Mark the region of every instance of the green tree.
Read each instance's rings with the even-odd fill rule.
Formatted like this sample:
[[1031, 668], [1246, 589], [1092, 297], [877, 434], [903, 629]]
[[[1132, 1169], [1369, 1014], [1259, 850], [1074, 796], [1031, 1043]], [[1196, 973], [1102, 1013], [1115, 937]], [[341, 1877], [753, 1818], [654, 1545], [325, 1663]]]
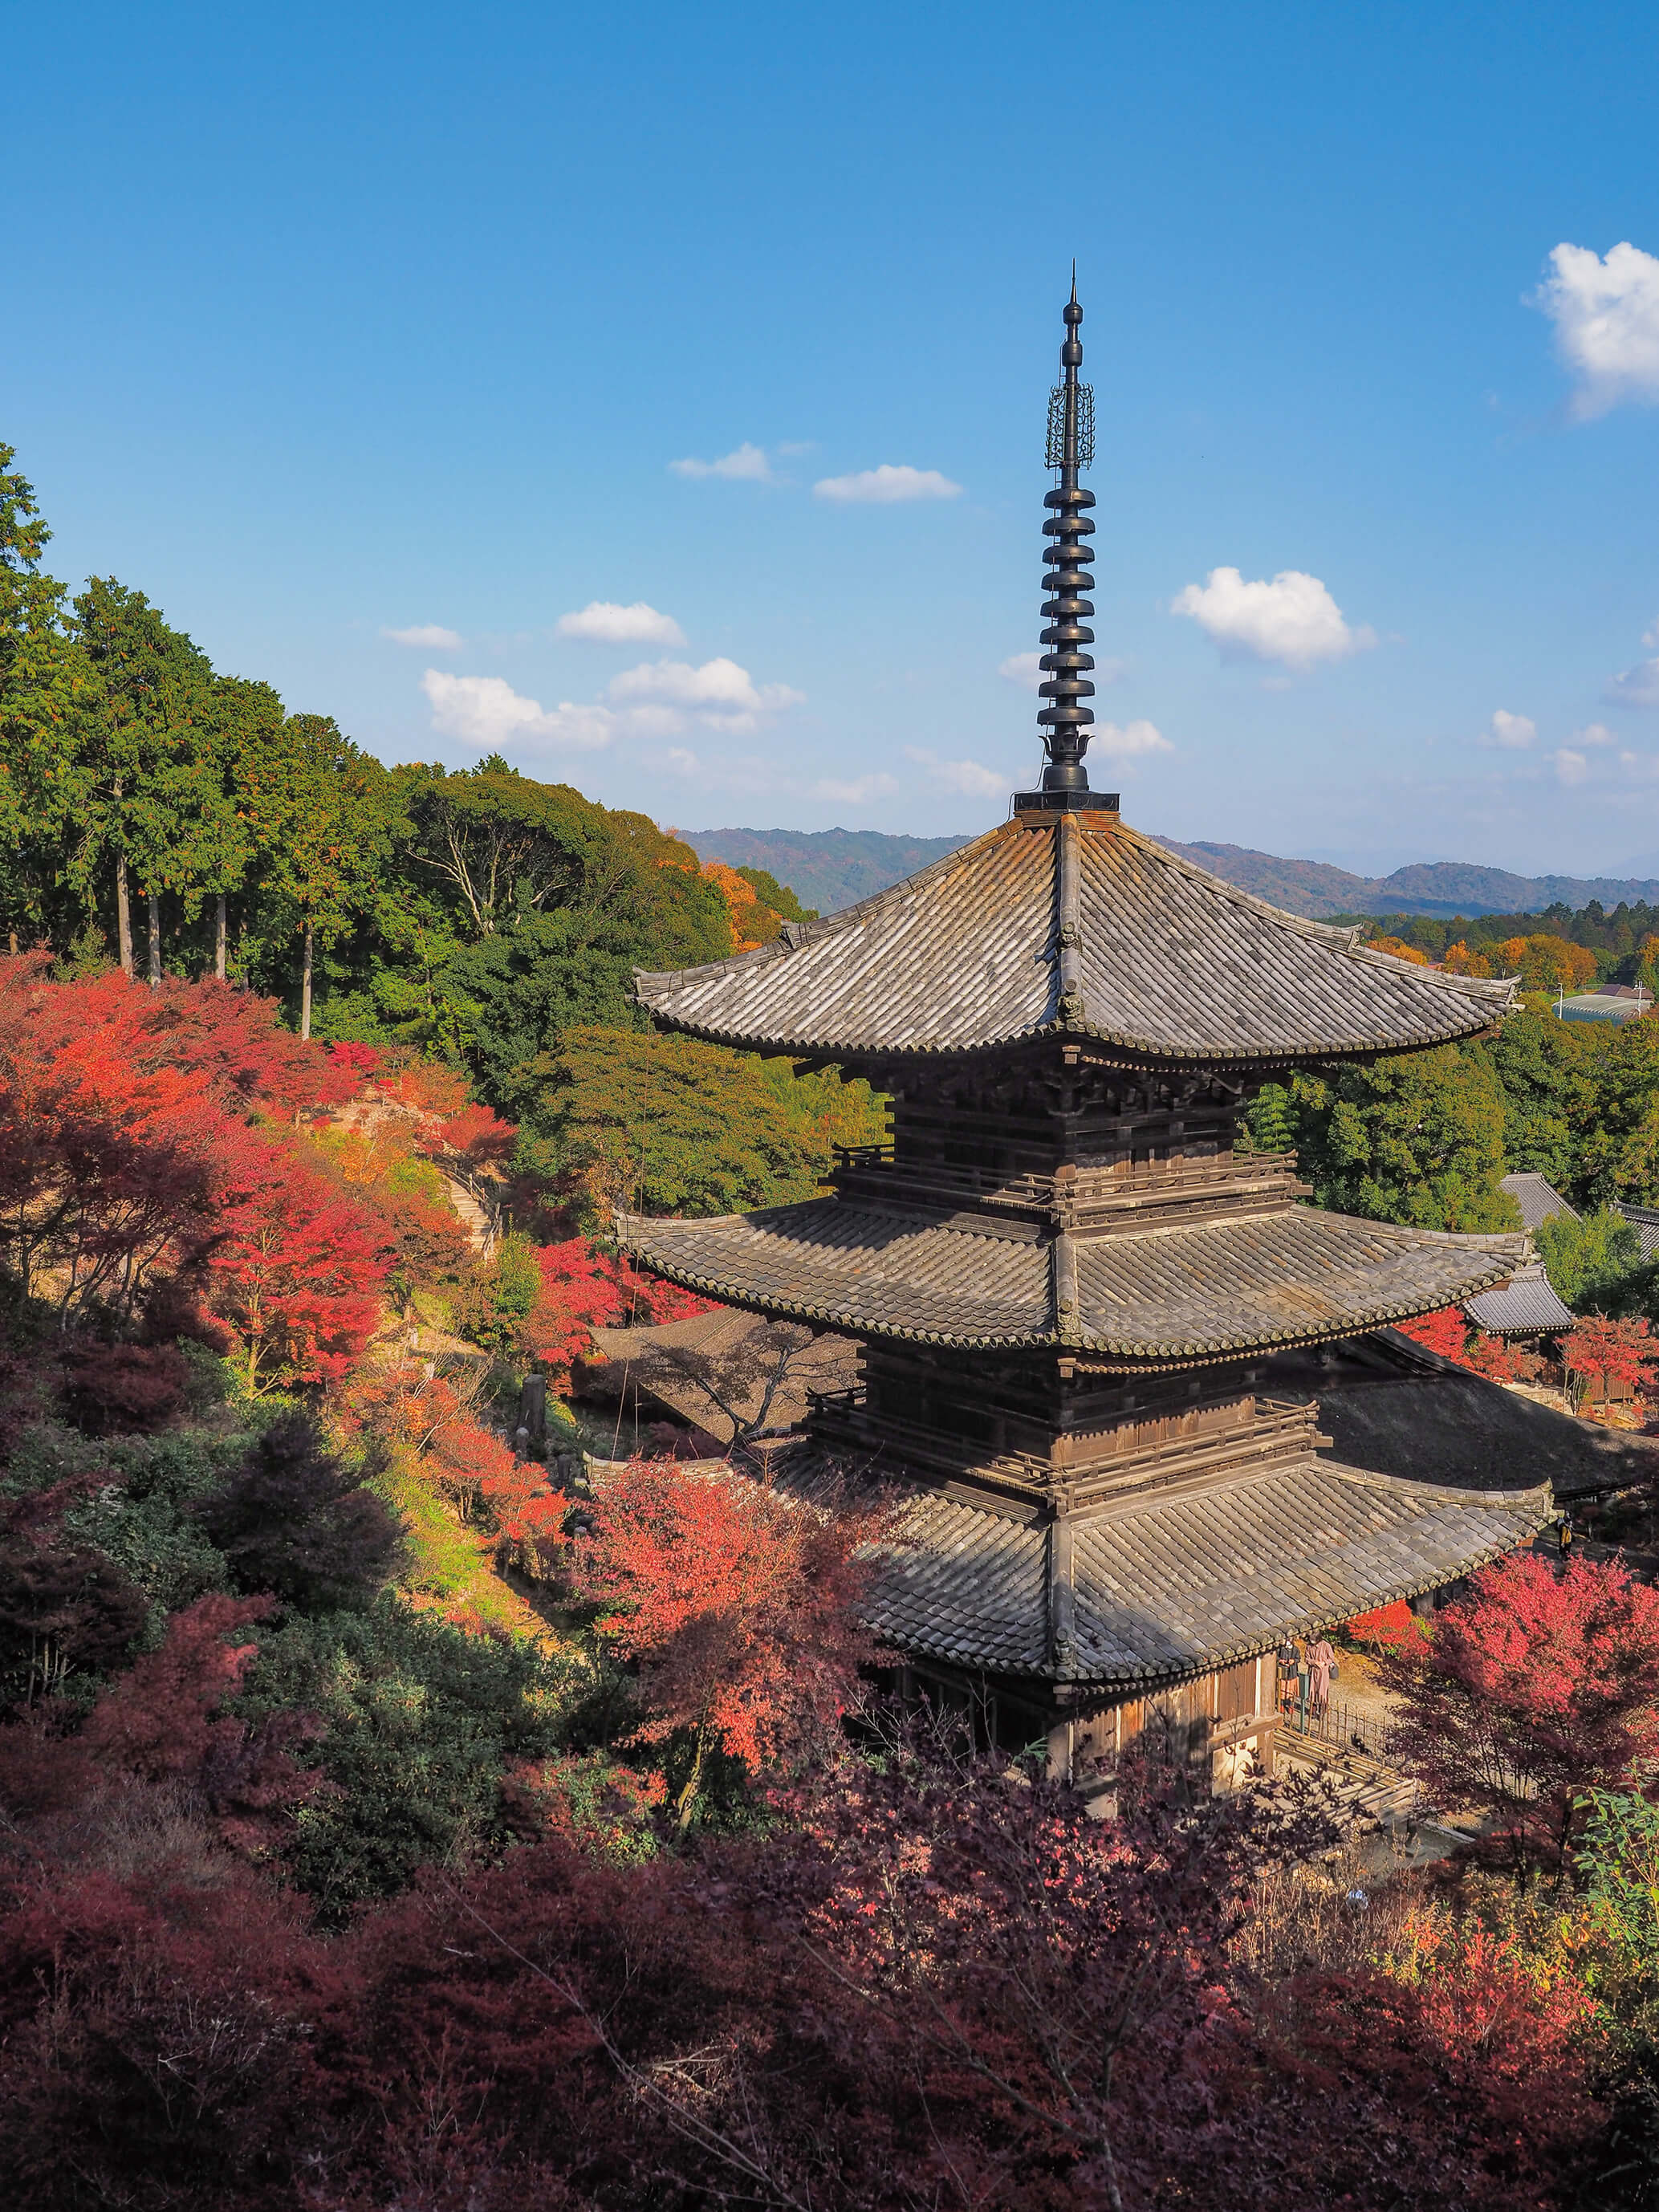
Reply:
[[259, 764], [282, 746], [284, 717], [281, 699], [269, 684], [241, 679], [216, 678], [191, 745], [180, 748], [169, 765], [167, 805], [175, 831], [169, 866], [171, 884], [189, 908], [198, 912], [210, 901], [214, 909], [214, 972], [222, 981], [228, 973], [228, 901], [253, 883], [263, 858], [259, 824], [246, 797], [258, 775]]
[[1595, 1024], [1563, 1023], [1551, 1012], [1522, 1010], [1505, 1018], [1495, 1039], [1486, 1047], [1504, 1094], [1504, 1148], [1510, 1170], [1542, 1174], [1555, 1188], [1565, 1189], [1574, 1183], [1577, 1143], [1574, 1123], [1582, 1121], [1595, 1086]]
[[152, 986], [160, 982], [161, 966], [161, 898], [179, 887], [184, 836], [179, 805], [211, 720], [213, 672], [207, 658], [184, 633], [173, 629], [143, 593], [109, 578], [94, 578], [74, 602], [79, 635], [102, 678], [101, 713], [86, 758], [87, 836], [76, 860], [78, 878], [89, 891], [96, 868], [113, 860], [118, 956], [127, 973], [133, 970], [129, 868], [136, 870], [147, 900], [148, 972]]
[[1573, 1097], [1572, 1112], [1576, 1155], [1571, 1187], [1577, 1200], [1593, 1206], [1625, 1199], [1648, 1205], [1659, 1200], [1659, 1017], [1620, 1024], [1597, 1024], [1586, 1068], [1587, 1081]]
[[1550, 1282], [1559, 1297], [1577, 1312], [1600, 1312], [1613, 1316], [1646, 1310], [1653, 1291], [1656, 1265], [1643, 1261], [1638, 1234], [1613, 1208], [1603, 1208], [1582, 1219], [1557, 1215], [1541, 1223], [1534, 1237]]
[[241, 770], [252, 833], [263, 856], [263, 879], [271, 908], [267, 934], [301, 942], [299, 1030], [310, 1036], [316, 948], [345, 936], [374, 906], [390, 859], [383, 769], [343, 736], [331, 717], [300, 714], [287, 717], [272, 741], [244, 756]]
[[884, 1113], [866, 1084], [826, 1074], [799, 1079], [787, 1061], [766, 1060], [673, 1035], [587, 1027], [573, 1030], [545, 1066], [544, 1087], [529, 1111], [520, 1151], [521, 1164], [568, 1196], [586, 1233], [606, 1234], [617, 1205], [656, 1214], [710, 1215], [808, 1198], [820, 1189], [830, 1167], [834, 1144], [878, 1143], [886, 1134]]
[[28, 479], [13, 469], [15, 449], [0, 443], [0, 901], [9, 949], [52, 929], [66, 874], [66, 848], [78, 839], [87, 799], [83, 753], [101, 701], [98, 678], [66, 615], [66, 588], [40, 571], [40, 560], [51, 536]]
[[1347, 1213], [1437, 1230], [1474, 1231], [1519, 1226], [1515, 1202], [1498, 1187], [1504, 1173], [1504, 1095], [1491, 1057], [1479, 1050], [1448, 1046], [1417, 1054], [1383, 1058], [1367, 1066], [1344, 1066], [1324, 1077], [1300, 1072], [1291, 1081], [1287, 1114], [1302, 1172], [1313, 1183], [1318, 1204]]
[[252, 1721], [297, 1711], [318, 1715], [325, 1731], [312, 1753], [334, 1787], [302, 1807], [288, 1862], [294, 1879], [317, 1900], [325, 1919], [338, 1925], [362, 1901], [401, 1892], [422, 1863], [455, 1862], [501, 1850], [511, 1838], [501, 1783], [508, 1763], [545, 1757], [555, 1748], [568, 1698], [564, 1673], [528, 1645], [462, 1632], [387, 1595], [365, 1612], [292, 1620], [266, 1636], [235, 1710]]
[[752, 887], [761, 902], [784, 921], [803, 923], [817, 918], [817, 910], [805, 908], [793, 890], [782, 884], [767, 870], [739, 866], [734, 872]]

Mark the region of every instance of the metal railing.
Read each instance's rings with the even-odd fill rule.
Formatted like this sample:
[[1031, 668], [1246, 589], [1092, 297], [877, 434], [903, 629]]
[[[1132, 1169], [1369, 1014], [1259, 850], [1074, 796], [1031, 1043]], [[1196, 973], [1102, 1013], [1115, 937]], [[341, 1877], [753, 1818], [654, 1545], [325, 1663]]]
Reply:
[[1289, 1732], [1339, 1750], [1352, 1750], [1379, 1762], [1386, 1761], [1386, 1724], [1374, 1715], [1333, 1700], [1322, 1712], [1314, 1707], [1310, 1698], [1293, 1697], [1287, 1710], [1281, 1706], [1281, 1722]]

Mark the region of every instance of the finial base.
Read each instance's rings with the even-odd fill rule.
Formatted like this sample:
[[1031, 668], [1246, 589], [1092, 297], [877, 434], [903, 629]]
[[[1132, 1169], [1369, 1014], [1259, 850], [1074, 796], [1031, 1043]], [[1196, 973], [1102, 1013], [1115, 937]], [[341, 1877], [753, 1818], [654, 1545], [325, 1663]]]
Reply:
[[1030, 812], [1047, 813], [1099, 811], [1115, 814], [1119, 811], [1120, 795], [1085, 788], [1048, 788], [1013, 793], [1012, 804], [1016, 815]]

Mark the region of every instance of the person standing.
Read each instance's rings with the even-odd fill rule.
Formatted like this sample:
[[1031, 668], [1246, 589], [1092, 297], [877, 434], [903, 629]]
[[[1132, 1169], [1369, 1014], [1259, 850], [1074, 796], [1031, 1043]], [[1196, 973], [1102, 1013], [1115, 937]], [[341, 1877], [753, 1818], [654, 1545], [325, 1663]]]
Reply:
[[1297, 1679], [1302, 1668], [1302, 1653], [1296, 1638], [1287, 1630], [1276, 1655], [1279, 1700], [1282, 1711], [1287, 1721], [1297, 1696]]
[[1312, 1709], [1316, 1720], [1322, 1723], [1328, 1709], [1331, 1686], [1336, 1672], [1336, 1654], [1326, 1637], [1322, 1633], [1309, 1651], [1308, 1661]]

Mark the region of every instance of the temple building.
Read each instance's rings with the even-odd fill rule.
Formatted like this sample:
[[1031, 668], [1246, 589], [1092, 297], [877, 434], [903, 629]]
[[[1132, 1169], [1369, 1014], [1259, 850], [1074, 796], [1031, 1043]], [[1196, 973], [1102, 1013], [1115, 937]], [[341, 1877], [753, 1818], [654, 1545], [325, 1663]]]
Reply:
[[1338, 1358], [1389, 1363], [1389, 1324], [1468, 1299], [1510, 1279], [1528, 1256], [1522, 1237], [1436, 1233], [1314, 1209], [1291, 1156], [1249, 1150], [1242, 1116], [1260, 1084], [1299, 1068], [1425, 1048], [1486, 1031], [1509, 1006], [1511, 985], [1449, 975], [1366, 948], [1356, 933], [1285, 915], [1184, 861], [1122, 822], [1117, 798], [1089, 787], [1091, 493], [1092, 419], [1073, 291], [1050, 407], [1040, 726], [1047, 762], [1038, 788], [1014, 794], [1007, 822], [897, 886], [740, 957], [684, 972], [638, 975], [637, 995], [659, 1024], [714, 1042], [860, 1073], [892, 1098], [891, 1144], [844, 1155], [827, 1197], [720, 1219], [621, 1219], [623, 1241], [645, 1267], [732, 1307], [810, 1324], [861, 1346], [855, 1387], [815, 1396], [794, 1480], [832, 1464], [904, 1500], [870, 1601], [872, 1623], [917, 1678], [975, 1698], [1005, 1744], [1048, 1736], [1052, 1765], [1081, 1781], [1154, 1719], [1224, 1787], [1251, 1751], [1271, 1765], [1276, 1645], [1379, 1605], [1438, 1589], [1534, 1535], [1552, 1513], [1548, 1484], [1386, 1474], [1330, 1457], [1310, 1377]]

